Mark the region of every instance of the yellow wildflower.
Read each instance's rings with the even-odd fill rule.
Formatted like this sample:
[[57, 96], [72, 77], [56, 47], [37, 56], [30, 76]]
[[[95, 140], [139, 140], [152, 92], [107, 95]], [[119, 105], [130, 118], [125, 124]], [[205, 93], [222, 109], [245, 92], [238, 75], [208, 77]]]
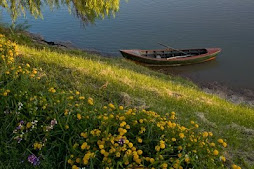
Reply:
[[160, 151], [160, 146], [155, 146], [155, 150], [158, 151]]
[[224, 162], [226, 161], [226, 158], [224, 156], [220, 156], [220, 160]]
[[121, 156], [120, 152], [117, 152], [116, 155], [116, 157], [120, 157]]
[[28, 129], [32, 127], [32, 123], [30, 122], [29, 121], [26, 125], [27, 130]]
[[208, 132], [203, 132], [203, 137], [205, 137], [205, 138], [209, 136]]
[[154, 163], [155, 159], [154, 161], [154, 158], [150, 158], [150, 163]]
[[218, 150], [214, 150], [213, 153], [214, 155], [218, 155], [219, 153], [219, 151]]
[[77, 143], [76, 142], [73, 146], [74, 149], [78, 147], [80, 145]]
[[69, 113], [67, 109], [64, 111], [64, 115], [67, 116]]
[[87, 165], [89, 161], [85, 158], [83, 158], [83, 162], [86, 166]]
[[100, 152], [101, 154], [105, 154], [103, 153], [107, 152], [103, 149], [101, 149]]
[[130, 125], [126, 125], [126, 129], [130, 129]]
[[85, 141], [81, 146], [82, 151], [83, 150], [87, 148], [88, 145]]
[[137, 153], [138, 155], [142, 155], [143, 153], [143, 151], [142, 150], [138, 150]]
[[52, 86], [48, 91], [52, 93], [55, 93], [56, 91]]
[[182, 150], [183, 149], [182, 146], [178, 146], [178, 150]]
[[163, 163], [162, 166], [162, 168], [167, 168], [168, 166], [168, 164], [167, 163]]
[[122, 128], [118, 128], [119, 135], [123, 136], [126, 132], [127, 134], [127, 130]]
[[80, 168], [75, 165], [74, 166], [73, 164], [72, 169], [78, 169]]
[[183, 133], [180, 133], [179, 136], [180, 138], [184, 138], [185, 137]]
[[107, 105], [112, 109], [115, 109], [115, 106], [111, 103]]
[[224, 142], [223, 139], [218, 139], [217, 141], [222, 144]]
[[142, 139], [140, 138], [139, 138], [136, 140], [140, 143], [142, 143]]
[[34, 143], [33, 147], [34, 147], [35, 150], [38, 150], [36, 149], [40, 150], [41, 150], [41, 149], [43, 145], [40, 143], [36, 143], [38, 142]]
[[213, 133], [211, 132], [209, 132], [209, 136], [213, 136]]
[[227, 143], [225, 142], [222, 143], [223, 147], [227, 147]]
[[79, 159], [78, 157], [76, 160], [77, 163], [80, 163], [81, 161], [80, 157]]
[[141, 127], [140, 131], [138, 132], [141, 134], [145, 132], [146, 131], [145, 127]]
[[67, 162], [72, 165], [74, 162], [70, 159], [69, 158]]
[[131, 149], [133, 146], [133, 144], [132, 143], [128, 143], [128, 145]]
[[93, 104], [93, 99], [92, 98], [88, 98], [88, 104], [93, 105], [94, 103]]
[[124, 127], [126, 124], [126, 122], [124, 120], [121, 124], [120, 122], [120, 127]]
[[163, 149], [165, 149], [165, 144], [163, 142], [161, 145], [160, 143], [160, 148]]
[[186, 163], [189, 163], [190, 162], [190, 158], [188, 157], [186, 157], [185, 160]]
[[78, 121], [79, 120], [83, 119], [82, 118], [81, 114], [77, 114]]
[[234, 164], [230, 167], [233, 169], [240, 169], [242, 168]]
[[126, 117], [122, 116], [120, 117], [119, 118], [120, 122], [121, 121], [125, 120], [125, 118]]
[[211, 148], [212, 147], [215, 147], [215, 143], [211, 142], [213, 143], [210, 143]]
[[3, 96], [7, 96], [8, 94], [9, 93], [5, 91], [3, 94]]
[[80, 96], [79, 98], [80, 100], [84, 100], [86, 98], [84, 96]]
[[84, 133], [83, 131], [80, 135], [84, 138], [87, 138], [88, 137], [88, 133], [86, 132]]

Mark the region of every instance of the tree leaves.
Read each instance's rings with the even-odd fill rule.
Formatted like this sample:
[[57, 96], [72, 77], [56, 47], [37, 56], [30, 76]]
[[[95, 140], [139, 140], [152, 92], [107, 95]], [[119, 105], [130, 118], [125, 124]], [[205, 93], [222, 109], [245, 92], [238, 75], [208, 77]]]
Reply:
[[119, 10], [120, 2], [120, 0], [3, 0], [0, 2], [0, 6], [7, 9], [11, 16], [14, 23], [18, 17], [23, 16], [25, 17], [27, 12], [28, 12], [33, 16], [36, 18], [43, 18], [42, 11], [42, 7], [45, 6], [49, 6], [51, 10], [55, 10], [53, 9], [58, 8], [61, 6], [66, 5], [71, 13], [72, 13], [79, 18], [85, 23], [93, 23], [97, 18], [102, 19], [103, 19], [107, 16], [113, 15], [114, 17], [115, 13]]

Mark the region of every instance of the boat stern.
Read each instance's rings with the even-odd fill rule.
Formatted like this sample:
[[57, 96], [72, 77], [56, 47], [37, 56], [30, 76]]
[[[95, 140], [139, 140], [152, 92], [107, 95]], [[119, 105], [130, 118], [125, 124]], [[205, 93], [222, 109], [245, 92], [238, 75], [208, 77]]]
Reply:
[[221, 52], [223, 50], [220, 48], [207, 48], [206, 51], [207, 49], [208, 53], [212, 53], [210, 54], [215, 53], [217, 54]]

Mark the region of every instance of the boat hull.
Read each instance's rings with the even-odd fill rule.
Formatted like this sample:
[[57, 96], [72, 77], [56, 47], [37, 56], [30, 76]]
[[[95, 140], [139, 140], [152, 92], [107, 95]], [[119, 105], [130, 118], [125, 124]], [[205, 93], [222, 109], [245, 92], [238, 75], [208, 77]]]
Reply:
[[[143, 51], [141, 50], [120, 50], [121, 53], [125, 58], [147, 66], [180, 66], [194, 64], [200, 63], [208, 61], [215, 59], [218, 54], [221, 50], [220, 48], [207, 48], [204, 50], [208, 51], [206, 53], [199, 55], [183, 58], [177, 58], [166, 60], [168, 59], [162, 59], [145, 57], [140, 55], [134, 54], [136, 53], [132, 51]], [[161, 50], [157, 50], [158, 51], [163, 51]], [[155, 51], [155, 50], [151, 50], [151, 51]]]

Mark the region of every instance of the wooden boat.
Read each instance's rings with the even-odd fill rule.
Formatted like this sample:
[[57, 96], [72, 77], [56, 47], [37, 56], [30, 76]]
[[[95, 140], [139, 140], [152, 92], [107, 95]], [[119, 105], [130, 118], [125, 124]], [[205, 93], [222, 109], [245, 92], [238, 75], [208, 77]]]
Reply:
[[214, 59], [221, 50], [220, 48], [205, 48], [203, 49], [184, 49], [180, 50], [176, 49], [151, 50], [141, 50], [137, 49], [127, 50], [120, 50], [121, 54], [126, 58], [145, 65], [150, 66], [177, 66], [193, 64], [204, 62]]

